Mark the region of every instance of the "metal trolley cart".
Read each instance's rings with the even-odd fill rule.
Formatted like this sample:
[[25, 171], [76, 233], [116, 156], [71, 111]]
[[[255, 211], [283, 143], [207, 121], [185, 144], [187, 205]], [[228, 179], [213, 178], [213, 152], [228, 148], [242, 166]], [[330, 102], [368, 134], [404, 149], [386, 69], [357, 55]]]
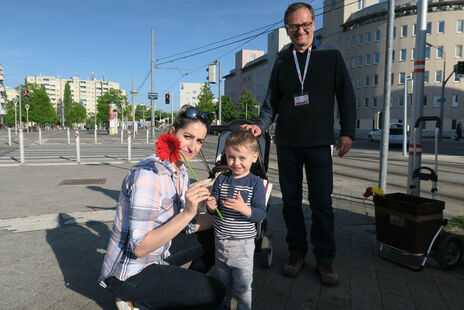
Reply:
[[438, 133], [441, 123], [439, 117], [421, 117], [415, 122], [413, 138], [413, 146], [415, 147], [415, 133], [421, 122], [432, 121], [436, 122], [435, 139], [435, 170], [428, 167], [420, 167], [414, 171], [412, 177], [432, 182], [432, 199], [425, 198], [401, 193], [394, 193], [383, 196], [374, 195], [377, 240], [380, 242], [379, 255], [383, 258], [417, 271], [422, 269], [431, 255], [435, 258], [442, 268], [452, 268], [461, 260], [463, 252], [461, 243], [443, 233], [443, 229], [447, 224], [447, 220], [443, 218], [444, 201], [436, 200], [438, 178], [437, 174], [438, 158]]

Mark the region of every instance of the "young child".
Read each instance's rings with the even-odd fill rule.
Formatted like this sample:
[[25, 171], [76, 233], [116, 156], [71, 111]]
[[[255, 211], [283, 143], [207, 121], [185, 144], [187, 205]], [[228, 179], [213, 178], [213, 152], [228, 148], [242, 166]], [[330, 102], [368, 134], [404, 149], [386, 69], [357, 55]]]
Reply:
[[219, 175], [213, 185], [211, 196], [207, 201], [207, 208], [212, 214], [217, 207], [223, 215], [223, 221], [216, 215], [214, 226], [216, 253], [215, 264], [218, 278], [227, 288], [228, 292], [224, 301], [225, 307], [230, 307], [230, 301], [233, 296], [237, 301], [237, 310], [251, 309], [252, 294], [251, 287], [253, 276], [253, 261], [255, 245], [256, 229], [255, 222], [261, 221], [266, 217], [265, 196], [265, 190], [262, 179], [250, 173], [250, 167], [258, 158], [258, 141], [250, 131], [241, 130], [232, 133], [226, 138], [225, 147], [227, 165], [230, 171]]

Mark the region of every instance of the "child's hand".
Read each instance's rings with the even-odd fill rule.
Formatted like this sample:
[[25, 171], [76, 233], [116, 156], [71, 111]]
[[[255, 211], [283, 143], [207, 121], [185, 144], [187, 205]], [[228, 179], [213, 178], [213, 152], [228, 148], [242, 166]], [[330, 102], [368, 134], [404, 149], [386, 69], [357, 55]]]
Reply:
[[228, 199], [223, 202], [223, 205], [228, 208], [239, 212], [248, 217], [251, 213], [251, 208], [246, 205], [243, 200], [241, 196], [240, 192], [239, 190], [235, 199], [231, 198]]
[[213, 196], [209, 196], [206, 201], [206, 204], [208, 208], [211, 212], [214, 211], [217, 207], [217, 202], [215, 197]]

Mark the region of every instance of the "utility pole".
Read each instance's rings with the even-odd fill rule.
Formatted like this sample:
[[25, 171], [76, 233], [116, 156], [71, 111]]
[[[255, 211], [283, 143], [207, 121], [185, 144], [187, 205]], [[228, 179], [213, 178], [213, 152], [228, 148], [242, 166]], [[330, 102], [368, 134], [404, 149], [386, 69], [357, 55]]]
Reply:
[[171, 113], [171, 126], [173, 123], [173, 100], [174, 102], [172, 92], [170, 92], [170, 97]]
[[385, 64], [384, 87], [384, 101], [382, 137], [382, 142], [380, 156], [379, 187], [385, 192], [387, 191], [387, 175], [388, 161], [390, 116], [391, 94], [391, 78], [392, 56], [393, 29], [395, 9], [395, 0], [388, 0], [387, 27], [387, 32], [386, 51]]
[[219, 61], [219, 71], [218, 69], [219, 75], [218, 92], [218, 125], [221, 125], [222, 121], [222, 106], [221, 89], [221, 85], [222, 81], [221, 76], [221, 61]]
[[22, 111], [21, 103], [22, 93], [21, 84], [19, 87], [19, 128], [22, 129], [22, 112], [21, 109]]
[[403, 146], [402, 144], [403, 156], [406, 157], [407, 155], [407, 123], [408, 125], [407, 118], [407, 113], [408, 93], [412, 92], [409, 90], [408, 86], [408, 82], [413, 80], [411, 76], [405, 76], [404, 87], [404, 100], [403, 126]]
[[414, 131], [415, 121], [421, 117], [423, 113], [424, 89], [425, 54], [427, 20], [428, 0], [419, 0], [417, 4], [417, 30], [415, 50], [417, 51], [417, 57], [414, 63], [414, 71], [413, 76], [415, 87], [414, 94], [413, 115], [410, 130], [410, 138], [415, 143], [410, 145], [408, 167], [408, 194], [416, 196], [420, 196], [420, 178], [411, 179], [415, 170], [421, 166], [421, 150], [422, 130], [423, 124], [420, 124], [419, 128]]
[[[154, 31], [152, 28], [151, 37], [151, 92], [154, 93]], [[151, 109], [151, 138], [154, 139], [155, 137], [155, 110], [154, 99], [150, 99]]]

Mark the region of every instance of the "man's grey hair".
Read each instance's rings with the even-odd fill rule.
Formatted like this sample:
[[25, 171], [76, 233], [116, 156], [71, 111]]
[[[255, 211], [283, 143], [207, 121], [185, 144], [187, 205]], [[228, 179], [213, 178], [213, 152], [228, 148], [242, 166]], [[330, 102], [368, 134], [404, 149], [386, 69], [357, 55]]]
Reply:
[[295, 11], [301, 8], [305, 8], [309, 10], [312, 16], [313, 21], [315, 17], [314, 14], [314, 10], [312, 6], [306, 3], [302, 2], [295, 2], [297, 3], [290, 4], [286, 11], [285, 10], [284, 18], [284, 22], [287, 26], [288, 18], [288, 16]]

